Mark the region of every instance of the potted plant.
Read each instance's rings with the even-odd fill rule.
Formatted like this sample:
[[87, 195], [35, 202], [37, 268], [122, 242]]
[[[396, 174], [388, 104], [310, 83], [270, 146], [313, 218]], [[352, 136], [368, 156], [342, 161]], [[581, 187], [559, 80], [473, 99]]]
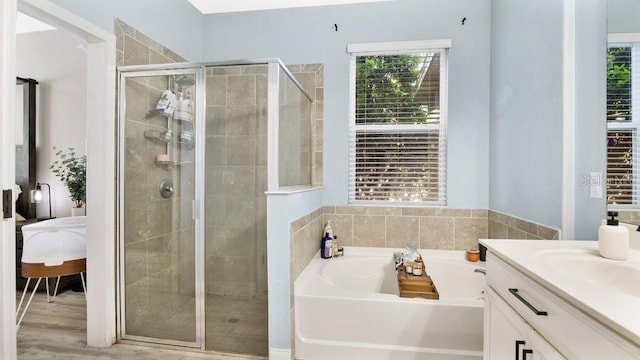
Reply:
[[53, 149], [58, 159], [51, 164], [50, 169], [54, 175], [62, 181], [69, 191], [71, 200], [74, 201], [75, 206], [72, 210], [72, 217], [84, 213], [83, 205], [86, 203], [86, 155], [78, 156], [73, 148], [68, 148], [68, 151], [58, 150], [54, 145]]

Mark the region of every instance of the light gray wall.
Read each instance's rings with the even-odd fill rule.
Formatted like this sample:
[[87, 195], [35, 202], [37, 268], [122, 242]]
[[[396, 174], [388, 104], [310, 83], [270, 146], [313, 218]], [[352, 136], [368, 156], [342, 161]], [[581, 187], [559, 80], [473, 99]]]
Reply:
[[[346, 52], [346, 44], [354, 43], [439, 39], [452, 38], [449, 62], [448, 185], [448, 206], [456, 208], [487, 208], [489, 182], [489, 56], [490, 0], [399, 0], [390, 2], [225, 14], [213, 14], [205, 17], [204, 27], [203, 60], [208, 61], [254, 58], [278, 57], [288, 64], [321, 63], [325, 65], [324, 82], [324, 205], [345, 205], [348, 200], [349, 57]], [[467, 18], [465, 26], [460, 23], [463, 17]], [[338, 24], [338, 32], [334, 28], [334, 24]]]
[[491, 19], [491, 143], [490, 209], [505, 213], [556, 228], [561, 228], [562, 193], [562, 2], [555, 0], [525, 1], [493, 0]]
[[317, 189], [300, 193], [288, 194], [267, 194], [267, 228], [269, 245], [267, 255], [268, 279], [269, 325], [269, 338], [270, 358], [281, 358], [273, 351], [291, 351], [291, 305], [292, 288], [291, 284], [290, 223], [322, 207], [322, 191]]
[[607, 8], [608, 18], [608, 33], [640, 33], [640, 1], [636, 0], [608, 0]]
[[[505, 213], [556, 228], [562, 228], [562, 193], [570, 190], [562, 188], [563, 105], [563, 3], [553, 0], [535, 1], [492, 0], [491, 113], [491, 153], [490, 208]], [[590, 198], [589, 172], [606, 172], [605, 120], [606, 16], [606, 0], [586, 0], [576, 2], [575, 51], [575, 94], [564, 101], [575, 101], [575, 188], [574, 239], [596, 239], [599, 222], [605, 211], [605, 198]]]
[[203, 15], [186, 0], [118, 0], [98, 1], [76, 0], [51, 0], [56, 4], [113, 34], [113, 19], [116, 17], [190, 61], [200, 61], [202, 57]]
[[[87, 65], [87, 57], [86, 50], [80, 47], [81, 41], [60, 30], [38, 32], [16, 35], [16, 70], [18, 76], [38, 80], [39, 86], [36, 131], [37, 135], [36, 168], [36, 181], [50, 184], [52, 212], [53, 216], [60, 217], [70, 216], [73, 203], [70, 199], [68, 190], [60, 180], [51, 173], [49, 167], [56, 158], [52, 145], [64, 151], [73, 146], [79, 154], [86, 154], [86, 126], [92, 119], [86, 119]], [[37, 217], [48, 216], [49, 206], [46, 186], [44, 192], [45, 200], [37, 205]], [[22, 190], [28, 193], [28, 188]]]
[[575, 66], [576, 80], [576, 123], [575, 136], [576, 140], [575, 157], [575, 174], [577, 183], [575, 187], [575, 206], [574, 239], [597, 239], [597, 230], [601, 220], [606, 216], [606, 187], [603, 183], [603, 191], [602, 198], [590, 198], [590, 187], [587, 182], [590, 172], [600, 172], [606, 177], [606, 62], [607, 4], [606, 0], [585, 0], [576, 2], [576, 62]]

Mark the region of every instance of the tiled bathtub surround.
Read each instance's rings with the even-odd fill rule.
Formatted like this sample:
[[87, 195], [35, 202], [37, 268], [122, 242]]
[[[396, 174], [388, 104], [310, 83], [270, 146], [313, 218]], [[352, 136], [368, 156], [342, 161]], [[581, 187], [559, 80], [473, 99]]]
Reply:
[[619, 220], [622, 222], [631, 224], [640, 225], [640, 211], [634, 210], [618, 210], [619, 216]]
[[489, 238], [496, 239], [537, 239], [558, 240], [560, 237], [560, 233], [558, 230], [525, 220], [492, 210], [489, 210], [488, 218], [489, 224]]
[[291, 223], [292, 280], [296, 278], [318, 250], [324, 226], [330, 219], [333, 224], [333, 229], [340, 246], [386, 247], [403, 248], [410, 242], [419, 248], [442, 249], [460, 249], [477, 248], [477, 239], [488, 237], [487, 210], [479, 209], [413, 208], [388, 207], [344, 206], [326, 206]]
[[487, 216], [487, 210], [479, 209], [416, 208], [348, 206], [323, 207], [323, 223], [332, 220], [339, 243], [348, 246], [391, 247], [405, 247], [408, 243], [412, 243], [419, 248], [442, 249], [465, 249], [477, 247], [477, 239], [488, 237]]
[[292, 279], [295, 279], [309, 262], [317, 251], [318, 251], [322, 234], [324, 228], [323, 213], [322, 209], [318, 209], [313, 212], [291, 223], [290, 228], [291, 259]]
[[320, 242], [319, 234], [322, 234], [324, 228], [323, 217], [323, 209], [319, 208], [311, 213], [290, 223], [290, 252], [291, 256], [290, 261], [290, 302], [291, 306], [290, 313], [291, 339], [292, 353], [295, 354], [295, 338], [294, 293], [293, 282], [307, 265], [318, 250]]
[[559, 239], [559, 231], [553, 229], [497, 212], [484, 209], [464, 209], [400, 207], [346, 206], [326, 206], [292, 222], [290, 226], [291, 311], [292, 347], [295, 342], [293, 338], [295, 333], [294, 312], [293, 283], [319, 249], [324, 226], [330, 219], [333, 224], [333, 230], [341, 246], [388, 247], [401, 248], [412, 242], [418, 248], [460, 250], [478, 247], [478, 238], [500, 238]]
[[478, 247], [478, 238], [559, 239], [559, 231], [551, 228], [494, 211], [483, 209], [465, 209], [397, 207], [349, 206], [326, 206], [291, 223], [291, 258], [292, 279], [296, 278], [318, 250], [324, 226], [330, 219], [333, 224], [333, 230], [341, 246], [383, 247], [403, 248], [410, 242], [419, 248], [461, 250]]

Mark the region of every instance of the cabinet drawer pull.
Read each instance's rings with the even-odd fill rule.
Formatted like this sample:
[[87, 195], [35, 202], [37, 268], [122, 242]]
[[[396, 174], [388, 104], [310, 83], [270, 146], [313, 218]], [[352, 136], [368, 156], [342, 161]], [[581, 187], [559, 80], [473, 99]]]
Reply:
[[509, 292], [514, 295], [517, 299], [527, 306], [532, 312], [539, 316], [546, 316], [549, 314], [545, 311], [541, 311], [537, 309], [525, 299], [518, 293], [518, 289], [514, 288], [508, 288]]
[[515, 360], [519, 360], [521, 358], [519, 357], [520, 351], [520, 346], [524, 345], [525, 343], [525, 341], [521, 340], [516, 340], [515, 343]]

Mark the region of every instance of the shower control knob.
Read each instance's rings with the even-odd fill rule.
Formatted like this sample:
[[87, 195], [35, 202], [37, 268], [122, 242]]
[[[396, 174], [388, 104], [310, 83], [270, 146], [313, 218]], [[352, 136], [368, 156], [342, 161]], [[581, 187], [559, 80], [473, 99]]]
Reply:
[[174, 189], [172, 181], [168, 179], [162, 180], [159, 186], [160, 195], [164, 198], [170, 198], [172, 197], [174, 193]]

